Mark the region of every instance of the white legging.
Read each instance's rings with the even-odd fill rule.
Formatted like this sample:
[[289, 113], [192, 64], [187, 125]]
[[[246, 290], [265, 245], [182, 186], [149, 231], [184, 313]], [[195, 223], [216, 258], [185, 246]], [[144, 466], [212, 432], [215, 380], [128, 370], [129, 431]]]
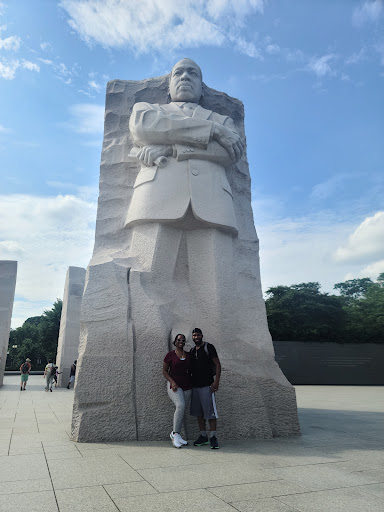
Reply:
[[175, 393], [170, 387], [170, 385], [167, 381], [167, 391], [169, 397], [175, 405], [176, 409], [174, 414], [173, 425], [173, 431], [176, 432], [181, 433], [181, 429], [183, 425], [184, 415], [186, 407], [190, 399], [192, 390], [183, 390], [179, 387]]

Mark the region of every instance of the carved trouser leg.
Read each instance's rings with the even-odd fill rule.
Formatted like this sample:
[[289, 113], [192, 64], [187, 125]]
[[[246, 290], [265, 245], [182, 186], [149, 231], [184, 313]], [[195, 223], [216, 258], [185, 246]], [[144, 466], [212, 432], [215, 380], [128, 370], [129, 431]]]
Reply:
[[162, 374], [162, 365], [164, 357], [169, 350], [169, 339], [172, 328], [172, 318], [169, 314], [170, 307], [175, 298], [176, 290], [172, 279], [182, 234], [180, 230], [156, 223], [135, 226], [129, 253], [132, 263], [129, 282], [129, 291], [131, 307], [130, 318], [133, 327], [134, 345], [134, 373], [136, 409], [138, 440], [152, 439], [154, 434], [161, 429], [165, 432], [172, 430], [172, 406], [165, 392], [161, 396], [153, 390], [164, 389], [164, 378]]
[[236, 294], [233, 259], [233, 238], [230, 233], [212, 228], [192, 231], [188, 232], [187, 237], [190, 291], [199, 310], [199, 315], [195, 322], [197, 326], [201, 327], [207, 340], [219, 344], [226, 339], [232, 340], [234, 328], [234, 320], [236, 316]]

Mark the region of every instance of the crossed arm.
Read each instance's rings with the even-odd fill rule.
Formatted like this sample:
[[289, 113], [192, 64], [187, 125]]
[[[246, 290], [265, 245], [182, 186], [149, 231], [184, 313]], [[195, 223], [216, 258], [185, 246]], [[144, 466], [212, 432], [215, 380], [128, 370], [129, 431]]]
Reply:
[[184, 159], [180, 148], [187, 146], [194, 148], [194, 154], [189, 154], [187, 158], [197, 158], [217, 161], [225, 165], [229, 165], [239, 160], [244, 149], [244, 146], [231, 118], [227, 118], [224, 124], [209, 120], [186, 117], [156, 109], [149, 103], [138, 103], [134, 107], [130, 121], [130, 129], [135, 143], [142, 148], [137, 155], [137, 159], [147, 166], [151, 166], [158, 157], [164, 156], [168, 157], [172, 156], [180, 160]]

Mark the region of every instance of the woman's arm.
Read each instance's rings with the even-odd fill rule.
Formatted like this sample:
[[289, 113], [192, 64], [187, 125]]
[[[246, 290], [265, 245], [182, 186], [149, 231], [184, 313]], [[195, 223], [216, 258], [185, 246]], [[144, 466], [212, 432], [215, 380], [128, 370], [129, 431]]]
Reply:
[[169, 363], [163, 362], [163, 370], [162, 372], [164, 377], [170, 382], [172, 390], [175, 392], [177, 391], [178, 387], [178, 386], [176, 383], [169, 374], [168, 372], [169, 368]]

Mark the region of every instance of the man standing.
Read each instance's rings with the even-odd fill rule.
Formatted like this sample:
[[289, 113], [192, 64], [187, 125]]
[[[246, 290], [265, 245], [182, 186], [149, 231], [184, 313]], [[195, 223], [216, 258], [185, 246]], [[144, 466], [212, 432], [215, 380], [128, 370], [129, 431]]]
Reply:
[[191, 369], [192, 379], [191, 416], [197, 416], [200, 433], [199, 438], [194, 442], [194, 446], [200, 446], [208, 444], [208, 438], [206, 428], [206, 420], [208, 420], [210, 431], [210, 441], [211, 449], [219, 449], [216, 430], [218, 416], [215, 401], [215, 392], [218, 391], [221, 372], [221, 365], [215, 347], [211, 344], [203, 341], [203, 335], [201, 329], [195, 328], [192, 332], [192, 338], [196, 346], [191, 349]]
[[31, 368], [31, 360], [27, 357], [26, 360], [20, 367], [21, 377], [21, 383], [20, 390], [26, 390], [26, 386]]

